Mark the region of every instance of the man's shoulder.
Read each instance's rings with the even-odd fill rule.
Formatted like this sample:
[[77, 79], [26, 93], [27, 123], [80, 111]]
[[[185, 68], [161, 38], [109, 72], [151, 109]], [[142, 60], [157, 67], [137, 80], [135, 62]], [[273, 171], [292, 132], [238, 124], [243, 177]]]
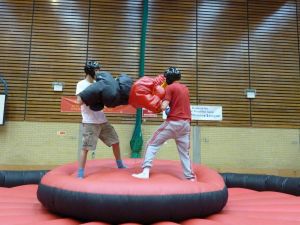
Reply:
[[81, 80], [77, 83], [76, 88], [76, 95], [77, 95], [90, 85], [88, 83], [86, 80]]
[[169, 88], [175, 88], [173, 89], [182, 88], [186, 88], [188, 87], [184, 84], [179, 82], [176, 82], [172, 83], [173, 84], [166, 86]]
[[77, 84], [86, 83], [86, 81], [87, 80], [83, 79], [79, 81], [78, 80]]

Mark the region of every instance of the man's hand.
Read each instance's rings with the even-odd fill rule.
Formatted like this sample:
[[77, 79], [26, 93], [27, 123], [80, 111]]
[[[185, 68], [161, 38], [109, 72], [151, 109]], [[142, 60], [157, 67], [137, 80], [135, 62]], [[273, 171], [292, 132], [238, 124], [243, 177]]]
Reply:
[[165, 110], [165, 114], [168, 116], [170, 112], [170, 107], [167, 107]]

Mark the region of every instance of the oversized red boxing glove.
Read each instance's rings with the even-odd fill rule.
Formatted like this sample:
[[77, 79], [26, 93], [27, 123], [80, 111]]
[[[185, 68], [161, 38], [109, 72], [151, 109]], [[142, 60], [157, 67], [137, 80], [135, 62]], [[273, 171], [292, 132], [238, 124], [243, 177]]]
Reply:
[[166, 86], [165, 79], [166, 78], [162, 75], [157, 75], [159, 76], [153, 77], [145, 76], [140, 78], [132, 85], [129, 98], [129, 104], [136, 108], [145, 108], [152, 111], [153, 112], [157, 113], [161, 112], [161, 107], [162, 99], [163, 99], [165, 95], [165, 91], [164, 87]]

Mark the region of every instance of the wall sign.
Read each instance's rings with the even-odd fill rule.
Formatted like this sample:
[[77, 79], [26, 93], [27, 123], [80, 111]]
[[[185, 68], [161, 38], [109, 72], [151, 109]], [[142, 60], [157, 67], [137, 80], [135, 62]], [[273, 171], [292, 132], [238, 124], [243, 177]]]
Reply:
[[5, 120], [4, 119], [5, 109], [5, 105], [6, 95], [2, 94], [0, 94], [0, 125], [4, 125]]
[[[214, 121], [222, 121], [222, 106], [212, 106], [196, 105], [192, 105], [190, 106], [191, 108], [192, 120], [197, 120]], [[163, 114], [163, 119], [166, 119], [166, 115], [164, 111]]]
[[195, 105], [191, 105], [192, 120], [197, 120], [216, 121], [222, 121], [222, 106], [209, 106]]

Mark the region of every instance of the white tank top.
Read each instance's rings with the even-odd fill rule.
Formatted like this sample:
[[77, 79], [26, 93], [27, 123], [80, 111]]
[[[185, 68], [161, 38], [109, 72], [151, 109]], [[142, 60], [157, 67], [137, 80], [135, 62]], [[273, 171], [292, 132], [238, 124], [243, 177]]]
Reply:
[[[107, 119], [105, 115], [102, 111], [94, 111], [90, 109], [90, 107], [84, 104], [82, 104], [81, 107], [82, 123], [83, 123], [101, 124], [107, 122]], [[91, 83], [84, 79], [84, 80], [79, 81], [77, 84], [76, 91], [76, 95], [77, 95], [84, 90], [90, 85], [93, 83]]]

